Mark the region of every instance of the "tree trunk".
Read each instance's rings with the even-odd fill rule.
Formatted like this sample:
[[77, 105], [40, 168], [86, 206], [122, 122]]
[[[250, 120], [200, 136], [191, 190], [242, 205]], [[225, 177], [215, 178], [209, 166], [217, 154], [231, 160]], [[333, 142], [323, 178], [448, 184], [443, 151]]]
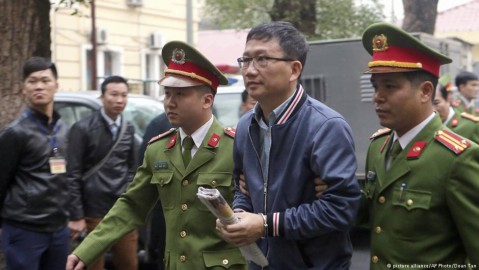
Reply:
[[435, 29], [435, 25], [437, 13], [437, 8], [438, 0], [403, 0], [404, 14], [404, 18], [402, 27], [405, 31], [412, 32], [422, 32], [432, 34], [434, 34]]
[[290, 22], [300, 31], [307, 36], [311, 36], [315, 34], [316, 25], [317, 21], [316, 16], [316, 0], [304, 0], [300, 1], [282, 0], [275, 0], [272, 8], [270, 12], [270, 16], [273, 21], [286, 21]]
[[0, 78], [2, 78], [2, 84], [0, 84], [0, 129], [18, 116], [23, 106], [23, 96], [21, 92], [22, 76], [22, 67], [26, 60], [32, 56], [37, 56], [50, 57], [51, 53], [50, 46], [51, 42], [50, 33], [50, 0], [0, 0], [0, 43]]

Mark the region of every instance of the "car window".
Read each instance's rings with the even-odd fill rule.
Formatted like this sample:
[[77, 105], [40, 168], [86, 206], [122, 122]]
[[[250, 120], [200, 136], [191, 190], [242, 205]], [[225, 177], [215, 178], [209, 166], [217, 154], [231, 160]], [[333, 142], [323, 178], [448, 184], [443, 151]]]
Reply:
[[156, 100], [150, 98], [136, 97], [129, 97], [127, 105], [123, 114], [127, 120], [128, 120], [134, 125], [136, 133], [142, 137], [143, 137], [147, 126], [153, 118], [160, 114], [164, 111], [162, 103]]
[[218, 120], [226, 127], [234, 127], [237, 123], [240, 117], [240, 113], [241, 109], [240, 110], [241, 100], [241, 93], [222, 93], [216, 95], [213, 108], [213, 111]]
[[55, 109], [61, 116], [62, 121], [69, 127], [70, 127], [77, 121], [91, 114], [94, 110], [93, 108], [81, 104], [77, 104], [65, 102], [65, 103], [61, 102], [57, 102], [56, 104], [55, 102]]

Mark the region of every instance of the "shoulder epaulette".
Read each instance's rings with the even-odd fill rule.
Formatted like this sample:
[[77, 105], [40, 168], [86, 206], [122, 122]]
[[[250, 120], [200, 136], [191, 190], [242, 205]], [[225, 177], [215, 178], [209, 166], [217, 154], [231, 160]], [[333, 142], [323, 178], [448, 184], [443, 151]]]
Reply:
[[391, 132], [391, 129], [387, 128], [383, 128], [381, 129], [380, 129], [373, 133], [369, 138], [370, 139], [374, 139], [381, 136], [388, 134]]
[[162, 138], [163, 138], [172, 133], [177, 129], [174, 128], [172, 128], [168, 130], [167, 131], [156, 136], [155, 136], [149, 140], [148, 144], [150, 144]]
[[457, 155], [461, 154], [464, 150], [470, 147], [471, 143], [466, 139], [460, 136], [455, 133], [448, 130], [438, 130], [440, 131], [436, 131], [435, 138], [436, 140], [445, 146], [452, 151]]
[[463, 112], [462, 114], [461, 112], [461, 117], [471, 120], [475, 122], [479, 122], [479, 117], [476, 116], [465, 112]]
[[232, 138], [234, 138], [235, 137], [236, 129], [231, 127], [226, 128], [224, 129], [224, 133]]

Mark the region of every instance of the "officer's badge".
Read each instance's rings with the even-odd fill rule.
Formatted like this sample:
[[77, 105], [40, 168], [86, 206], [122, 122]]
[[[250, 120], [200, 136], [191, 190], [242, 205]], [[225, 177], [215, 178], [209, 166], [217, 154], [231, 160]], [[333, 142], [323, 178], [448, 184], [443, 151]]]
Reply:
[[163, 169], [167, 169], [168, 167], [168, 162], [166, 161], [156, 161], [154, 165], [154, 168], [157, 170]]
[[388, 48], [387, 37], [383, 34], [379, 35], [375, 35], [373, 38], [372, 43], [373, 51], [386, 51]]
[[175, 48], [172, 53], [172, 61], [177, 64], [184, 64], [185, 62], [185, 51], [182, 49]]

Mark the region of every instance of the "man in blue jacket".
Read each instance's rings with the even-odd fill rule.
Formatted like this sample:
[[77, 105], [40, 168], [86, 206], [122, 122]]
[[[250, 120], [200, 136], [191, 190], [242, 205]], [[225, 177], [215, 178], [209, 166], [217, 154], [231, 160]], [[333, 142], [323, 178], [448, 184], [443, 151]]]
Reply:
[[[218, 232], [227, 241], [241, 247], [256, 241], [268, 259], [270, 269], [349, 269], [352, 250], [348, 232], [356, 216], [360, 198], [360, 190], [355, 174], [357, 165], [354, 153], [354, 143], [350, 128], [342, 116], [320, 102], [309, 97], [298, 82], [307, 56], [308, 45], [303, 35], [288, 22], [272, 22], [254, 27], [248, 34], [244, 54], [238, 60], [248, 93], [259, 102], [255, 109], [245, 114], [238, 123], [234, 147], [235, 175], [237, 190], [233, 206], [242, 222], [226, 226], [217, 221]], [[329, 187], [318, 200], [315, 195], [314, 179], [318, 175]], [[238, 180], [242, 172], [249, 192], [249, 197], [239, 191]], [[250, 263], [250, 269], [261, 269], [258, 265]]]

